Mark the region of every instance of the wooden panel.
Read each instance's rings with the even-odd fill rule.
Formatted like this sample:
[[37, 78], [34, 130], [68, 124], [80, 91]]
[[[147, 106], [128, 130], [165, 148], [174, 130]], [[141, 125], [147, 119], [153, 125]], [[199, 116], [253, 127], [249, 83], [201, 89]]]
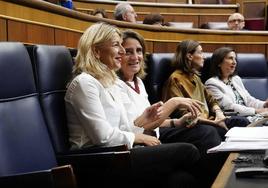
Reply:
[[229, 16], [223, 15], [215, 15], [213, 16], [200, 16], [199, 24], [199, 28], [204, 24], [205, 24], [209, 22], [225, 22], [227, 21]]
[[146, 46], [146, 52], [151, 53], [155, 52], [154, 51], [153, 46], [153, 42], [148, 41], [147, 40], [145, 44]]
[[188, 0], [156, 0], [156, 2], [161, 3], [175, 3], [180, 4], [178, 3], [182, 4], [186, 4], [189, 3]]
[[[148, 0], [145, 2], [157, 2], [157, 0]], [[135, 0], [135, 2], [144, 2], [144, 0]], [[131, 0], [126, 0], [129, 1], [131, 2]]]
[[266, 54], [266, 46], [264, 45], [250, 45], [232, 44], [209, 44], [201, 43], [203, 50], [203, 51], [208, 52], [212, 52], [216, 49], [223, 46], [227, 46], [232, 48], [238, 53], [261, 53]]
[[[138, 16], [137, 20], [141, 22], [143, 21], [144, 17], [150, 13], [159, 13], [164, 16], [166, 22], [193, 22], [193, 28], [200, 28], [204, 21], [201, 20], [208, 20], [216, 22], [226, 21], [230, 14], [238, 11], [238, 5], [203, 5], [181, 4], [154, 3], [142, 2], [144, 3], [138, 2], [130, 2], [134, 8]], [[107, 12], [109, 19], [114, 19], [113, 13], [115, 6], [118, 2], [106, 1], [91, 1], [93, 0], [85, 1], [81, 0], [73, 1], [78, 11], [89, 12], [93, 11], [96, 8], [103, 7]]]
[[[32, 3], [36, 3], [35, 7], [26, 7], [19, 5], [15, 1], [12, 3], [8, 0], [0, 2], [0, 18], [9, 20], [8, 31], [9, 40], [13, 40], [31, 43], [46, 43], [63, 44], [69, 47], [75, 47], [79, 37], [86, 28], [100, 20], [94, 17], [83, 14], [77, 12], [73, 13], [73, 11], [64, 12], [64, 15], [54, 11], [46, 12], [36, 5], [43, 2], [41, 1], [32, 1]], [[199, 41], [202, 45], [205, 51], [213, 51], [218, 47], [226, 45], [234, 45], [239, 52], [257, 52], [264, 53], [267, 57], [268, 33], [267, 31], [260, 31], [256, 32], [248, 31], [228, 31], [197, 29], [181, 29], [165, 27], [157, 27], [140, 24], [134, 24], [125, 22], [121, 22], [113, 20], [105, 19], [105, 21], [116, 26], [121, 29], [132, 29], [140, 33], [145, 38], [149, 52], [174, 52], [178, 43], [179, 42], [186, 39], [191, 39]], [[51, 33], [56, 32], [53, 30], [57, 30], [55, 35], [51, 35], [54, 37], [49, 37]], [[28, 0], [19, 0], [22, 2], [28, 3]], [[14, 26], [12, 27], [12, 22]]]
[[248, 53], [261, 53], [265, 54], [266, 48], [266, 46], [262, 45], [245, 45], [233, 44], [228, 45], [235, 49], [235, 51], [239, 53], [239, 52]]
[[197, 4], [219, 4], [222, 2], [219, 0], [194, 0], [194, 3]]
[[175, 52], [178, 42], [154, 42], [154, 52], [157, 53]]
[[8, 23], [8, 41], [18, 41], [26, 43], [48, 44], [55, 44], [54, 39], [54, 29], [49, 27], [41, 26], [33, 24], [23, 23], [16, 21], [9, 20]]
[[262, 1], [257, 2], [259, 1], [245, 1], [244, 4], [244, 14], [245, 18], [264, 18], [265, 16], [265, 12], [266, 2], [264, 1], [260, 2]]
[[64, 45], [71, 48], [77, 48], [77, 45], [80, 38], [82, 34], [80, 33], [69, 31], [59, 29], [55, 29], [55, 44], [60, 45]]
[[5, 19], [0, 19], [0, 41], [7, 41], [7, 22], [6, 24], [7, 20]]
[[[187, 4], [188, 2], [188, 0], [145, 0], [147, 1], [143, 0], [135, 0], [135, 2], [150, 2], [165, 3], [176, 3]], [[133, 2], [133, 0], [132, 0], [128, 0], [126, 1]]]
[[[210, 14], [214, 13], [223, 14], [230, 14], [238, 11], [238, 7], [236, 4], [230, 5], [209, 5], [187, 4], [158, 3], [142, 2], [137, 2], [131, 1], [133, 2], [129, 2], [133, 7], [137, 13], [145, 13], [147, 14], [151, 12], [168, 13], [181, 13], [188, 14], [192, 13], [199, 14]], [[115, 7], [118, 2], [119, 1], [97, 1], [89, 0], [85, 1], [81, 0], [73, 0], [73, 2], [76, 8], [81, 10], [82, 9], [93, 9], [100, 8], [100, 7], [104, 9], [108, 12], [113, 12]]]

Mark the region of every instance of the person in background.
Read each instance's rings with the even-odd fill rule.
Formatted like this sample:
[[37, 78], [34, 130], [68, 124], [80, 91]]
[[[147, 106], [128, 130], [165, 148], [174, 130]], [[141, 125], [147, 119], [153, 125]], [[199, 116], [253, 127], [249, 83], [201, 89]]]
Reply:
[[[199, 125], [195, 126], [194, 120], [192, 124], [187, 123], [193, 119], [196, 119], [196, 116], [191, 116], [189, 112], [188, 113], [179, 118], [171, 119], [166, 119], [159, 127], [159, 140], [163, 143], [185, 142], [194, 144], [199, 149], [201, 156], [200, 163], [197, 170], [200, 180], [200, 187], [210, 187], [220, 168], [226, 156], [212, 156], [207, 154], [207, 150], [221, 143], [221, 139], [216, 130], [216, 129], [211, 126]], [[146, 51], [145, 46], [145, 42], [142, 36], [138, 33], [132, 30], [125, 30], [123, 33], [123, 40], [122, 45], [125, 49], [126, 53], [122, 59], [122, 66], [118, 73], [119, 77], [125, 82], [125, 86], [128, 90], [124, 90], [127, 94], [135, 107], [136, 111], [128, 111], [128, 115], [130, 118], [139, 116], [144, 110], [150, 106], [147, 93], [144, 85], [141, 79], [146, 76], [145, 69], [145, 64], [144, 60]], [[171, 108], [174, 110], [178, 108], [185, 108], [179, 103], [191, 102], [195, 103], [197, 100], [181, 97], [173, 97], [163, 104], [169, 103], [174, 106]], [[206, 174], [205, 177], [201, 175]], [[130, 106], [129, 102], [127, 105]]]
[[227, 23], [229, 30], [244, 30], [245, 24], [244, 16], [242, 14], [238, 13], [234, 13], [230, 15], [228, 19]]
[[[173, 64], [175, 70], [171, 75], [167, 81], [165, 86], [163, 90], [163, 101], [167, 101], [169, 99], [173, 97], [183, 97], [195, 99], [200, 101], [206, 104], [202, 108], [202, 112], [198, 118], [199, 119], [195, 122], [199, 125], [203, 124], [212, 126], [216, 128], [223, 141], [225, 139], [225, 135], [228, 129], [235, 126], [239, 126], [243, 127], [248, 125], [249, 121], [244, 117], [232, 116], [227, 118], [224, 114], [219, 105], [217, 101], [210, 93], [205, 87], [201, 80], [199, 76], [202, 68], [204, 64], [204, 57], [201, 45], [197, 41], [191, 40], [186, 40], [179, 43], [176, 50], [172, 64]], [[184, 109], [178, 109], [178, 114], [182, 115], [186, 113]]]
[[[122, 42], [121, 33], [119, 29], [106, 23], [96, 23], [89, 27], [80, 38], [78, 46], [78, 50], [73, 71], [73, 78], [68, 85], [65, 99], [67, 119], [67, 123], [69, 130], [69, 138], [72, 148], [85, 148], [93, 146], [111, 146], [121, 144], [126, 144], [130, 150], [131, 171], [121, 173], [129, 173], [129, 178], [120, 185], [121, 180], [117, 182], [117, 186], [122, 187], [127, 183], [132, 182], [127, 186], [134, 187], [148, 186], [173, 188], [178, 187], [196, 187], [196, 180], [190, 171], [199, 159], [200, 155], [197, 149], [194, 145], [186, 143], [182, 143], [162, 144], [156, 137], [140, 133], [135, 133], [132, 127], [142, 127], [151, 122], [158, 121], [162, 116], [162, 103], [157, 103], [152, 105], [145, 109], [143, 113], [134, 120], [128, 119], [127, 112], [131, 106], [125, 107], [124, 103], [129, 103], [130, 99], [121, 90], [121, 81], [117, 77], [115, 71], [121, 68], [121, 64], [125, 51], [121, 44]], [[134, 147], [137, 145], [144, 145], [141, 147]]]
[[104, 18], [108, 18], [107, 14], [105, 10], [101, 8], [97, 8], [99, 9], [95, 9], [92, 13], [92, 15], [97, 17]]
[[73, 6], [72, 0], [45, 0], [45, 1], [55, 4], [62, 6], [66, 8], [73, 9], [75, 9]]
[[114, 16], [115, 20], [130, 22], [132, 23], [136, 23], [137, 15], [134, 9], [129, 3], [123, 2], [124, 3], [120, 3], [116, 5], [114, 12]]
[[262, 118], [262, 113], [268, 113], [268, 100], [264, 101], [259, 100], [250, 95], [243, 83], [241, 79], [237, 74], [237, 68], [236, 53], [232, 48], [228, 47], [222, 47], [215, 50], [212, 56], [210, 64], [210, 76], [212, 77], [205, 82], [206, 87], [218, 102], [222, 109], [227, 110], [233, 110], [240, 115], [244, 116], [248, 116], [249, 122], [254, 122]]
[[143, 24], [155, 25], [160, 26], [168, 26], [168, 23], [165, 23], [164, 18], [161, 14], [157, 13], [153, 13], [146, 15], [143, 21]]

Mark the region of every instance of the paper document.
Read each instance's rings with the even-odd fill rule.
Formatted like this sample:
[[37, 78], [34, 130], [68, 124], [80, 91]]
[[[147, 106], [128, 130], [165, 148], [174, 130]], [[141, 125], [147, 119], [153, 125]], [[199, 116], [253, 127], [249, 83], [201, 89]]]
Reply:
[[238, 138], [242, 138], [255, 139], [253, 138], [260, 139], [268, 139], [268, 127], [233, 127], [225, 134], [226, 138], [230, 138], [234, 137]]
[[219, 145], [215, 147], [208, 150], [207, 153], [221, 152], [224, 151], [232, 151], [253, 150], [264, 150], [268, 149], [268, 127], [264, 126], [266, 127], [236, 127], [232, 128], [227, 132], [225, 136], [226, 136], [225, 142], [223, 142]]
[[268, 149], [268, 142], [222, 142], [221, 144], [208, 150], [207, 153], [223, 152], [226, 151], [237, 151], [254, 150], [264, 150]]

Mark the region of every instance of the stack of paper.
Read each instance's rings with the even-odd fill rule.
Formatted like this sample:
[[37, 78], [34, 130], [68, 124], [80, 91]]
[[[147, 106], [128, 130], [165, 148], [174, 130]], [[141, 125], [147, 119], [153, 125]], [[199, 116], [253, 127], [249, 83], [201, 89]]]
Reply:
[[234, 127], [229, 130], [226, 134], [226, 139], [224, 143], [223, 141], [220, 145], [210, 149], [206, 152], [211, 153], [223, 151], [232, 151], [253, 150], [264, 150], [268, 149], [268, 127]]

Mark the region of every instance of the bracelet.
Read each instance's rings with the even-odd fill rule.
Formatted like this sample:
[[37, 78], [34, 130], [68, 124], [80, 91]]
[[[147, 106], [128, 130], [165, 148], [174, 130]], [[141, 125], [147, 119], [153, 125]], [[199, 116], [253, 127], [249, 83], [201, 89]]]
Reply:
[[170, 122], [170, 126], [173, 128], [177, 127], [175, 125], [175, 123], [174, 119], [171, 119]]
[[138, 127], [142, 127], [142, 125], [138, 125], [137, 120], [138, 119], [134, 120], [133, 125], [134, 123], [134, 126]]

